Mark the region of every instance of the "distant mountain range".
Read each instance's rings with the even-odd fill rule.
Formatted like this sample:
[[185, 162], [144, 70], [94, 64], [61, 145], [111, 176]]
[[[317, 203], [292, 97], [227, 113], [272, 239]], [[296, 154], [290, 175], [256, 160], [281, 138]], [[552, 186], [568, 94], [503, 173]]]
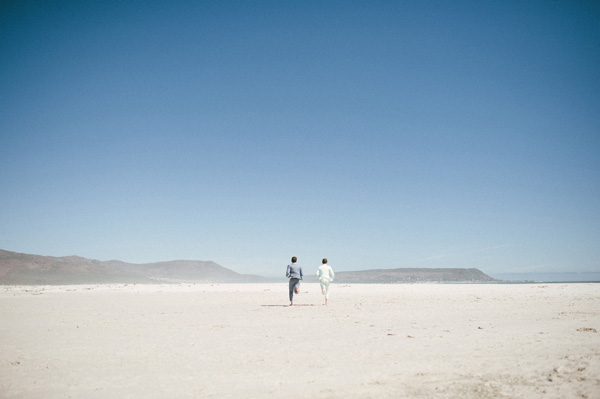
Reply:
[[[16, 253], [0, 249], [0, 284], [9, 285], [40, 285], [126, 283], [179, 283], [183, 282], [206, 283], [233, 283], [276, 282], [284, 280], [282, 270], [282, 278], [272, 278], [238, 273], [210, 261], [197, 261], [181, 260], [143, 264], [133, 264], [116, 260], [108, 261], [93, 260], [75, 256], [55, 257]], [[477, 283], [498, 281], [477, 269], [449, 268], [428, 269], [424, 268], [402, 268], [398, 269], [382, 269], [358, 271], [337, 271], [335, 283], [399, 283], [422, 282], [464, 282]], [[306, 270], [305, 275], [305, 282], [317, 282], [316, 276]]]
[[[497, 281], [476, 268], [398, 268], [396, 269], [378, 269], [359, 271], [340, 271], [335, 273], [335, 283], [406, 283], [429, 282], [444, 282], [448, 283], [467, 282], [476, 283]], [[317, 281], [316, 277], [310, 276], [304, 278], [307, 281]]]
[[265, 277], [237, 273], [210, 261], [190, 261], [182, 260], [144, 264], [133, 264], [115, 260], [109, 261], [92, 260], [76, 256], [54, 257], [24, 254], [0, 250], [0, 284], [43, 285], [121, 283], [198, 282], [221, 283], [259, 282], [264, 281]]

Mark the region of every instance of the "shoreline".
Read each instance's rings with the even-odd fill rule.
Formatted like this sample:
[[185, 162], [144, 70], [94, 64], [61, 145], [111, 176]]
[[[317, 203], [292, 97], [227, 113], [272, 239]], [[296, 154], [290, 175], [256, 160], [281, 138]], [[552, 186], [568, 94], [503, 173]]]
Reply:
[[[99, 287], [109, 287], [113, 288], [124, 287], [185, 287], [226, 286], [265, 285], [286, 285], [286, 280], [278, 282], [254, 282], [250, 283], [238, 282], [167, 282], [145, 283], [84, 283], [62, 284], [0, 284], [0, 290], [34, 288], [53, 289], [51, 288], [62, 289], [70, 287], [82, 288], [93, 287], [92, 289]], [[332, 286], [379, 286], [444, 285], [530, 285], [553, 284], [551, 285], [566, 284], [600, 284], [600, 281], [509, 281], [477, 282], [438, 282], [434, 281], [412, 282], [376, 283], [339, 283], [334, 281]], [[302, 284], [318, 284], [318, 282], [312, 281], [302, 281]]]

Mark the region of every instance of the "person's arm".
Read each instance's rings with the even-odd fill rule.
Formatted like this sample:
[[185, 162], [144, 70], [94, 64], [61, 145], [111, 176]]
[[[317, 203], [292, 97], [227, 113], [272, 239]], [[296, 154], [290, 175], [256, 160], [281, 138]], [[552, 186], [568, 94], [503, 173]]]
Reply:
[[302, 268], [301, 266], [299, 270], [300, 274], [300, 279], [304, 278], [303, 277], [303, 273]]
[[290, 267], [288, 264], [286, 271], [286, 277], [289, 278], [290, 276]]
[[329, 274], [332, 282], [334, 279], [334, 277], [335, 275], [332, 268], [330, 268], [329, 270]]

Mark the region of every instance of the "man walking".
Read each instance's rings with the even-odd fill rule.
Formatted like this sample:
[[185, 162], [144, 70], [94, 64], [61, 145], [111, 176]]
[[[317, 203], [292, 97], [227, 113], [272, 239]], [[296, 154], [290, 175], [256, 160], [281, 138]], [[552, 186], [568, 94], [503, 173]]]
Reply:
[[299, 292], [300, 285], [300, 281], [303, 278], [302, 267], [297, 264], [297, 260], [296, 256], [291, 258], [292, 263], [287, 266], [286, 277], [289, 278], [289, 293], [290, 305], [288, 306], [293, 306], [293, 299], [294, 291], [297, 295]]

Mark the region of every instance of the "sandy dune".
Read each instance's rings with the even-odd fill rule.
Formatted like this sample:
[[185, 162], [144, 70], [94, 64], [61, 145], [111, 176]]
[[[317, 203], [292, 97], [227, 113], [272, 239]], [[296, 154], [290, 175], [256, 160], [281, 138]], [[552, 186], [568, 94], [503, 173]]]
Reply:
[[201, 285], [113, 285], [42, 287], [0, 287], [0, 398], [290, 398], [579, 398], [600, 398], [600, 304], [600, 284], [496, 285], [332, 285], [330, 306], [325, 307], [317, 284], [304, 284], [293, 308], [287, 306], [287, 281], [279, 284]]

